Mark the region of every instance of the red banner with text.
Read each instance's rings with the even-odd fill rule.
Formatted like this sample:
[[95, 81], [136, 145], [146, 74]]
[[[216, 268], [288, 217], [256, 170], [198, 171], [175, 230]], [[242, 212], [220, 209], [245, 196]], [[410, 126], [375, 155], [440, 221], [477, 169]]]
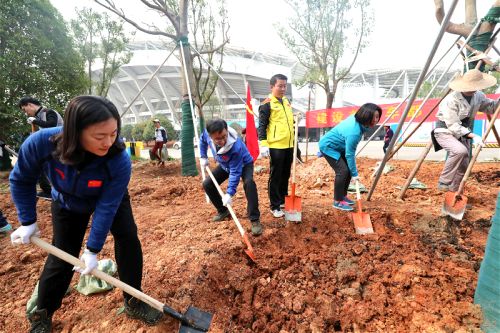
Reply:
[[[355, 113], [359, 108], [359, 106], [350, 106], [348, 107], [344, 107], [327, 109], [315, 110], [306, 112], [306, 128], [316, 128], [333, 127], [349, 116]], [[421, 109], [422, 100], [415, 101], [411, 107], [406, 119], [408, 121], [413, 117], [418, 109], [418, 113], [413, 123], [419, 123], [432, 109], [439, 101], [439, 99], [428, 99], [427, 101]], [[378, 104], [383, 110], [383, 112], [380, 123], [384, 121], [388, 115], [390, 115], [399, 104], [398, 102], [393, 104]], [[394, 114], [392, 114], [386, 124], [390, 124], [399, 123], [402, 114], [406, 107], [406, 103], [403, 103]], [[437, 107], [426, 120], [426, 122], [434, 122], [436, 119], [435, 115], [436, 115], [438, 109]], [[485, 119], [486, 117], [484, 113], [479, 112], [475, 119]], [[486, 96], [493, 99], [498, 99], [500, 94], [490, 94]]]

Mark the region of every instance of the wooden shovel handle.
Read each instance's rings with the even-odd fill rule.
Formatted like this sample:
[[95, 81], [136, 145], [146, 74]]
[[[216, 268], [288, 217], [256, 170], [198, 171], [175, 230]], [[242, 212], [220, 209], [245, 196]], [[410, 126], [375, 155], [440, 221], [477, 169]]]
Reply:
[[[472, 156], [471, 160], [459, 186], [459, 188], [457, 192], [456, 192], [458, 196], [462, 194], [464, 190], [465, 184], [472, 170], [474, 164], [480, 152], [482, 147], [479, 145], [477, 145]], [[487, 128], [482, 137], [483, 142], [487, 137], [492, 129], [497, 118], [500, 112], [500, 104], [499, 102], [490, 122], [489, 123]]]
[[[164, 311], [164, 304], [123, 282], [95, 268], [91, 272], [91, 274], [100, 279], [107, 282], [116, 287], [124, 291], [134, 297], [148, 304], [154, 308], [162, 312]], [[38, 246], [47, 252], [75, 266], [85, 268], [85, 263], [79, 259], [65, 252], [54, 246], [33, 235], [30, 239], [32, 243]]]

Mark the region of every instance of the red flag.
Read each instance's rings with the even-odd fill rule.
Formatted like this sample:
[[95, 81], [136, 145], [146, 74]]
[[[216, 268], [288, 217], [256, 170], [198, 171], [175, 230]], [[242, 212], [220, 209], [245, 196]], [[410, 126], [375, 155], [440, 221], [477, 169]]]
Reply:
[[246, 145], [251, 155], [255, 161], [259, 155], [259, 148], [257, 130], [255, 126], [254, 114], [251, 103], [250, 87], [247, 84], [247, 91], [246, 114]]

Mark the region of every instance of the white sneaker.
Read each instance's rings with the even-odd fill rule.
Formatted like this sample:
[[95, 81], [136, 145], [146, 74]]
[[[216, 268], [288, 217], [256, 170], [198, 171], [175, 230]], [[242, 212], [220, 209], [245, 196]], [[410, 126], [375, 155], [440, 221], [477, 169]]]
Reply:
[[276, 209], [275, 210], [271, 210], [271, 214], [272, 213], [274, 217], [279, 218], [284, 216], [284, 212], [282, 210]]

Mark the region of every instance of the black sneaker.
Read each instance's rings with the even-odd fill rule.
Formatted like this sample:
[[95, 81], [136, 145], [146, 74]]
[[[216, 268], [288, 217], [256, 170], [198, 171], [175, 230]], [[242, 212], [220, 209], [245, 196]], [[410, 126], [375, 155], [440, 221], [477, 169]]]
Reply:
[[230, 214], [229, 210], [224, 211], [226, 212], [219, 213], [215, 216], [212, 219], [213, 222], [219, 222], [225, 220]]
[[52, 198], [51, 193], [42, 191], [38, 191], [40, 192], [37, 192], [36, 196], [41, 199], [48, 200], [52, 200]]
[[52, 322], [52, 316], [48, 316], [47, 314], [47, 310], [45, 309], [41, 309], [43, 310], [37, 310], [28, 316], [28, 320], [30, 321], [31, 325], [30, 333], [49, 333], [51, 332]]
[[143, 321], [149, 325], [153, 325], [157, 324], [162, 317], [163, 313], [153, 308], [149, 305], [133, 297], [128, 300], [129, 301], [125, 300], [125, 312], [129, 317], [139, 319]]
[[255, 221], [251, 221], [251, 232], [253, 236], [258, 236], [262, 234], [262, 226], [259, 220]]

